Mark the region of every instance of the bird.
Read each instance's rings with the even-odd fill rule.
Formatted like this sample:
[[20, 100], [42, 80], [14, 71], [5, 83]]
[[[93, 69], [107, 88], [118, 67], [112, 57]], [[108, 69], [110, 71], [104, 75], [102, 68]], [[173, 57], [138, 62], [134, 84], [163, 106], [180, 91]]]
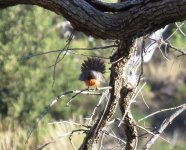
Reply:
[[81, 75], [80, 73], [79, 79], [80, 81], [84, 81], [85, 83], [88, 87], [88, 89], [91, 88], [95, 88], [97, 89], [100, 85], [101, 83], [105, 82], [104, 74], [105, 72], [105, 65], [103, 60], [98, 58], [92, 58], [88, 57], [87, 60], [84, 61], [81, 66]]

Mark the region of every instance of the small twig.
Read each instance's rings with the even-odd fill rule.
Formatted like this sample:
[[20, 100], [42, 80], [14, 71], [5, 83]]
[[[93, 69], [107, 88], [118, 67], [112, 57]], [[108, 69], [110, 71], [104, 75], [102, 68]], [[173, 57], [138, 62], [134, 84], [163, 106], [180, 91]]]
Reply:
[[163, 57], [163, 59], [164, 57], [166, 61], [170, 61], [169, 60], [167, 57], [162, 51], [161, 47], [159, 46], [158, 48], [161, 53]]
[[[166, 42], [164, 42], [164, 47], [165, 45], [164, 51], [166, 59], [168, 56], [168, 47]], [[162, 43], [163, 43], [163, 42], [162, 41]]]
[[73, 130], [70, 136], [69, 135], [69, 140], [73, 148], [73, 150], [76, 150], [76, 148], [72, 140], [72, 136], [74, 132]]
[[143, 101], [147, 108], [149, 109], [150, 108], [146, 102], [146, 101], [143, 95], [142, 90], [140, 93]]
[[73, 52], [67, 52], [75, 55], [78, 55], [88, 57], [93, 57], [102, 59], [106, 59], [106, 60], [111, 58], [95, 55], [85, 54]]
[[64, 51], [65, 49], [65, 52], [60, 60], [59, 59], [59, 58], [62, 53], [62, 51], [59, 53], [57, 57], [54, 65], [53, 74], [53, 81], [52, 88], [54, 86], [55, 80], [55, 75], [56, 67], [57, 63], [64, 59], [64, 58], [66, 55], [68, 51], [69, 46], [73, 38], [74, 30], [73, 30], [68, 40], [67, 39], [67, 43], [63, 49]]
[[182, 30], [180, 26], [176, 23], [175, 23], [178, 29], [183, 36], [186, 36], [184, 32]]
[[[97, 93], [90, 91], [74, 90], [73, 92], [72, 90], [70, 91], [65, 92], [58, 96], [54, 99], [52, 101], [49, 105], [45, 107], [44, 111], [42, 112], [38, 118], [36, 123], [32, 126], [28, 134], [28, 136], [26, 140], [26, 144], [27, 143], [31, 135], [35, 129], [37, 129], [38, 124], [39, 124], [46, 114], [49, 112], [50, 108], [56, 104], [61, 99], [65, 96], [69, 94], [77, 93], [87, 95], [99, 95], [102, 93]], [[109, 89], [112, 87], [100, 87], [102, 88], [98, 88], [98, 90], [102, 90]]]
[[[86, 91], [90, 91], [91, 90], [87, 88], [78, 92], [69, 99], [66, 105], [67, 106], [69, 106], [70, 102], [77, 96], [82, 93]], [[100, 87], [102, 88], [97, 88], [97, 90], [111, 89], [111, 87]], [[100, 95], [103, 93], [95, 93], [94, 91], [94, 95]]]
[[[115, 47], [118, 47], [118, 45], [109, 45], [107, 46], [102, 46], [90, 48], [69, 48], [68, 50], [69, 52], [74, 51], [83, 51], [98, 50], [102, 50]], [[53, 53], [65, 52], [67, 51], [63, 49], [61, 50], [52, 50], [48, 51], [35, 54], [31, 54], [26, 56], [21, 57], [20, 60], [28, 59], [39, 56], [44, 55], [50, 54]]]
[[63, 137], [72, 136], [81, 134], [79, 133], [82, 132], [82, 134], [87, 132], [87, 130], [81, 129], [76, 129], [78, 130], [74, 130], [70, 132], [64, 134], [57, 137], [51, 141], [46, 143], [40, 147], [38, 148], [37, 149], [37, 150], [41, 150], [50, 144], [55, 143], [55, 142]]
[[142, 90], [145, 86], [146, 84], [146, 82], [144, 82], [144, 83], [139, 89], [136, 93], [135, 92], [131, 99], [132, 102], [134, 102], [134, 101], [138, 95]]
[[93, 111], [90, 118], [88, 125], [90, 126], [92, 123], [93, 118], [95, 115], [95, 113], [98, 108], [101, 104], [103, 100], [104, 100], [107, 95], [108, 93], [109, 95], [109, 90], [105, 90], [107, 91], [103, 92], [101, 97], [99, 101]]
[[[146, 133], [145, 133], [138, 135], [138, 137], [142, 137], [149, 134], [147, 131]], [[153, 129], [149, 132], [153, 132], [152, 133], [158, 130], [155, 128]], [[145, 129], [147, 129], [146, 127]]]
[[124, 58], [125, 57], [122, 57], [113, 62], [111, 62], [112, 65], [118, 62]]
[[[148, 133], [154, 136], [156, 135], [156, 134], [152, 132], [141, 126], [136, 124], [137, 127], [142, 129]], [[162, 140], [170, 144], [171, 144], [169, 141], [164, 138], [160, 136], [159, 136]]]
[[107, 109], [110, 97], [110, 95], [108, 95], [107, 104], [106, 102], [105, 108], [99, 121], [97, 127], [96, 127], [94, 132], [98, 132], [97, 131], [99, 127], [101, 122], [102, 122], [103, 116], [104, 116]]
[[165, 109], [162, 109], [148, 115], [138, 120], [138, 122], [140, 122], [144, 120], [157, 114], [162, 112], [169, 111], [181, 108], [181, 107], [185, 107], [186, 105], [186, 104], [183, 104], [178, 106]]
[[76, 150], [76, 148], [71, 138], [71, 136], [69, 136], [69, 140], [73, 148], [73, 150]]
[[56, 122], [50, 122], [47, 124], [52, 125], [64, 124], [65, 123], [78, 126], [88, 128], [90, 127], [88, 126], [78, 123], [70, 121], [60, 121]]
[[180, 53], [182, 54], [178, 55], [178, 57], [185, 55], [186, 55], [186, 54], [185, 50], [179, 49], [175, 47], [170, 44], [166, 45], [171, 48]]
[[[179, 49], [173, 46], [169, 43], [167, 43], [165, 39], [165, 41], [158, 41], [154, 39], [149, 38], [149, 39], [157, 42], [157, 43], [166, 45], [167, 48], [170, 48], [182, 54], [178, 55], [178, 57], [183, 56], [181, 55], [186, 55], [186, 54], [185, 50]], [[166, 55], [165, 58], [167, 59]], [[161, 52], [162, 52], [162, 51], [161, 50]], [[163, 56], [164, 56], [164, 55], [163, 54]]]
[[186, 105], [184, 105], [184, 106], [180, 108], [176, 111], [168, 118], [165, 119], [162, 124], [158, 131], [158, 133], [152, 136], [145, 145], [144, 144], [143, 150], [147, 150], [150, 149], [150, 148], [154, 143], [160, 136], [161, 133], [165, 130], [168, 125], [172, 123], [172, 121], [184, 111], [186, 110]]
[[[176, 28], [176, 30], [166, 39], [164, 40], [167, 41], [180, 29]], [[183, 22], [179, 27], [181, 27], [185, 24]]]
[[105, 134], [104, 132], [101, 136], [100, 147], [99, 145], [99, 150], [102, 150], [103, 146], [103, 141]]
[[[148, 45], [149, 46], [144, 49], [144, 53], [147, 54], [147, 51], [149, 53], [151, 52], [147, 50], [152, 46], [157, 43], [156, 41], [152, 41], [152, 43]], [[145, 39], [149, 38], [150, 37], [146, 37]]]
[[107, 135], [112, 136], [110, 137], [114, 138], [125, 145], [126, 145], [126, 142], [124, 141], [120, 138], [112, 134], [105, 130], [103, 131], [101, 132], [103, 132]]
[[69, 101], [67, 102], [66, 106], [69, 106], [70, 103], [73, 99], [84, 91], [90, 90], [87, 88], [85, 89], [80, 91], [71, 97]]
[[[121, 122], [121, 119], [117, 118], [113, 119], [113, 120], [109, 122], [109, 125], [113, 124], [115, 122], [119, 122], [120, 124], [120, 121], [123, 125], [125, 123]], [[155, 134], [151, 131], [150, 131], [143, 127], [139, 125], [135, 124], [136, 127], [137, 125], [137, 127], [142, 129], [143, 130], [144, 130], [148, 133], [153, 135]], [[161, 138], [167, 142], [169, 142], [167, 140], [161, 137]], [[153, 131], [154, 131], [154, 130], [153, 129]], [[139, 136], [138, 135], [138, 137], [139, 137]]]
[[[115, 133], [112, 129], [112, 128], [109, 127], [109, 131], [110, 129], [112, 133], [112, 135], [116, 136], [117, 137], [117, 135]], [[119, 145], [120, 145], [120, 148], [123, 144], [122, 142], [121, 144], [121, 140], [118, 140], [118, 139], [121, 139], [119, 138], [117, 139], [118, 141]], [[126, 143], [125, 142], [125, 144], [126, 144]]]
[[125, 112], [119, 124], [118, 125], [119, 128], [124, 121], [125, 117], [127, 114], [129, 110], [132, 103], [132, 101], [130, 101], [128, 106], [127, 107]]

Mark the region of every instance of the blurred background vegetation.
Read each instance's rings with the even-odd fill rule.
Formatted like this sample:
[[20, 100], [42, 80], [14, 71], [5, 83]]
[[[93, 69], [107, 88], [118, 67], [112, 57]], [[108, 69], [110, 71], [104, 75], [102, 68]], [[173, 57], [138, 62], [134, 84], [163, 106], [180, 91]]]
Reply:
[[[56, 66], [55, 83], [52, 88], [53, 78], [53, 67], [51, 67], [54, 63], [58, 54], [56, 53], [29, 58], [29, 56], [42, 52], [53, 50], [63, 49], [66, 43], [67, 38], [61, 38], [60, 31], [58, 26], [64, 19], [60, 16], [38, 7], [28, 6], [17, 6], [0, 11], [0, 75], [1, 79], [0, 90], [0, 149], [5, 150], [12, 149], [16, 150], [27, 149], [33, 149], [58, 136], [75, 128], [75, 126], [63, 124], [59, 126], [46, 125], [48, 121], [83, 118], [89, 117], [98, 100], [98, 96], [79, 96], [71, 103], [70, 107], [65, 107], [68, 97], [52, 108], [50, 112], [44, 117], [44, 122], [31, 137], [28, 144], [24, 144], [26, 140], [29, 127], [31, 126], [44, 109], [50, 103], [52, 99], [61, 93], [69, 90], [82, 89], [87, 87], [78, 80], [80, 70], [80, 66], [85, 57], [81, 55], [67, 54], [63, 60]], [[144, 71], [145, 79], [148, 83], [143, 90], [144, 97], [151, 109], [146, 108], [140, 95], [133, 109], [135, 118], [138, 119], [153, 111], [163, 108], [172, 107], [183, 103], [186, 98], [186, 71], [184, 67], [185, 62], [184, 57], [176, 57], [175, 53], [170, 53], [170, 60], [168, 61], [163, 57], [160, 51], [157, 51], [152, 61], [144, 66]], [[98, 40], [90, 41], [84, 36], [80, 39], [74, 39], [70, 47], [79, 48], [104, 45], [113, 41], [104, 41]], [[173, 37], [170, 41], [179, 48], [185, 49], [185, 37], [178, 32]], [[185, 125], [183, 119], [185, 116], [184, 114], [176, 120], [179, 124], [172, 125], [175, 129], [168, 133], [169, 137], [175, 136], [173, 131], [183, 132]], [[156, 127], [169, 113], [159, 115], [155, 118], [148, 119], [145, 123]], [[67, 142], [63, 139], [49, 146], [48, 149], [60, 149], [62, 145], [64, 149], [72, 149]], [[113, 49], [99, 51], [78, 51], [78, 53], [94, 54], [109, 57]], [[179, 143], [177, 149], [184, 150], [186, 146], [183, 139], [181, 138], [183, 134], [179, 134], [177, 142]], [[161, 141], [159, 143], [155, 149], [171, 149], [170, 145]], [[82, 136], [75, 139], [77, 145], [81, 143]], [[109, 69], [106, 74], [107, 79], [109, 76]], [[186, 26], [183, 26], [183, 31], [186, 31]], [[105, 62], [110, 62], [106, 60]]]

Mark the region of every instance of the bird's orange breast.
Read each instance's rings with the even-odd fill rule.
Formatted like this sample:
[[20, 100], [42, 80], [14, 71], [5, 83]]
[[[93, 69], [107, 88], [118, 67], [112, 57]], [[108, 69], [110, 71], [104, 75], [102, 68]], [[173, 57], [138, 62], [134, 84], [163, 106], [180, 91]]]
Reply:
[[96, 87], [100, 85], [100, 82], [95, 79], [91, 79], [87, 81], [86, 80], [86, 85], [90, 87], [91, 86], [96, 86]]

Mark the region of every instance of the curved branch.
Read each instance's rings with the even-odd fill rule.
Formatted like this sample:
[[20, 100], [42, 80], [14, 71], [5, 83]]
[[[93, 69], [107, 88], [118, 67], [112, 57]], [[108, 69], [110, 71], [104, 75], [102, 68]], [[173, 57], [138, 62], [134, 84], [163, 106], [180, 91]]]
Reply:
[[135, 6], [136, 5], [141, 5], [143, 4], [143, 0], [134, 0], [130, 1], [132, 0], [121, 2], [123, 3], [105, 3], [101, 1], [97, 0], [84, 0], [87, 2], [91, 5], [98, 10], [102, 11], [103, 12], [115, 12], [124, 11]]
[[[75, 29], [83, 32], [89, 35], [105, 39], [122, 39], [126, 40], [129, 38], [134, 38], [145, 35], [165, 26], [166, 25], [178, 21], [183, 21], [186, 17], [186, 0], [180, 0], [182, 1], [174, 0], [144, 0], [134, 5], [127, 5], [125, 4], [131, 0], [127, 0], [121, 3], [116, 7], [116, 4], [110, 4], [109, 3], [110, 7], [115, 7], [120, 11], [116, 13], [104, 13], [104, 11], [98, 10], [94, 5], [88, 4], [91, 2], [87, 0], [26, 0], [0, 0], [0, 8], [4, 8], [20, 4], [26, 4], [37, 5], [46, 9], [48, 9], [60, 15], [63, 15], [66, 19], [70, 21]], [[122, 8], [121, 10], [118, 8]]]
[[169, 125], [173, 122], [173, 120], [186, 110], [186, 105], [184, 105], [184, 106], [180, 108], [176, 111], [169, 117], [165, 119], [158, 130], [156, 134], [151, 137], [145, 145], [144, 144], [143, 150], [149, 150], [154, 143], [159, 137], [162, 132], [163, 134], [163, 132], [167, 127]]

